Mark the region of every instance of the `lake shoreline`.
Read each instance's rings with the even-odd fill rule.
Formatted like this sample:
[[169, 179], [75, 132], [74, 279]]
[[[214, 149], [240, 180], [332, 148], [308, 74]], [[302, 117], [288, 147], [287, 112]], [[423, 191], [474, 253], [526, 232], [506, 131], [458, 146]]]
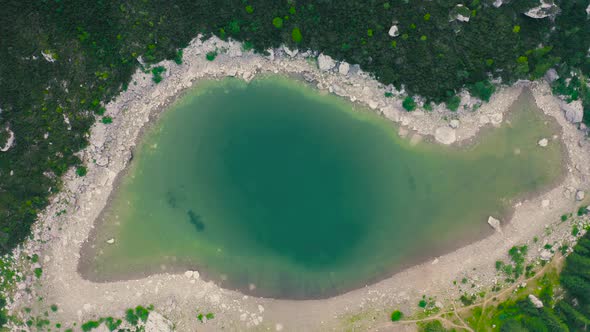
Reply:
[[[158, 310], [175, 322], [178, 330], [193, 330], [197, 327], [214, 330], [224, 327], [238, 330], [254, 326], [290, 330], [312, 330], [339, 329], [349, 315], [369, 313], [363, 327], [373, 328], [388, 320], [387, 315], [392, 309], [401, 309], [408, 314], [418, 309], [416, 303], [423, 294], [437, 297], [445, 305], [462, 294], [451, 282], [465, 276], [478, 281], [478, 289], [485, 289], [498, 282], [493, 262], [504, 257], [511, 246], [532, 241], [533, 236], [543, 233], [547, 224], [555, 228], [550, 238], [573, 240], [568, 237], [570, 226], [559, 223], [559, 216], [575, 209], [581, 203], [574, 201], [575, 190], [589, 188], [588, 144], [579, 144], [584, 135], [565, 119], [557, 98], [553, 97], [547, 84], [539, 82], [521, 82], [513, 87], [503, 88], [475, 112], [463, 110], [453, 114], [437, 108], [428, 113], [419, 110], [409, 113], [401, 109], [401, 99], [383, 96], [389, 89], [362, 72], [343, 74], [336, 72], [323, 72], [301, 54], [294, 57], [287, 55], [268, 57], [242, 52], [240, 44], [212, 39], [202, 42], [196, 38], [184, 51], [184, 63], [179, 65], [164, 60], [165, 78], [160, 84], [153, 84], [149, 73], [137, 72], [130, 87], [107, 106], [107, 114], [115, 119], [111, 125], [98, 123], [93, 127], [89, 147], [80, 154], [88, 164], [88, 175], [79, 178], [71, 170], [64, 178], [64, 187], [40, 217], [34, 228], [34, 237], [46, 242], [28, 241], [22, 251], [17, 250], [16, 255], [38, 253], [43, 266], [42, 286], [31, 295], [19, 290], [11, 307], [19, 308], [38, 295], [59, 306], [63, 322], [83, 321], [101, 316], [117, 315], [128, 307], [153, 303]], [[331, 92], [366, 106], [400, 125], [399, 134], [417, 142], [425, 136], [431, 136], [436, 141], [451, 142], [450, 138], [437, 135], [437, 128], [450, 128], [448, 116], [453, 115], [460, 120], [459, 128], [454, 129], [455, 145], [467, 142], [483, 127], [501, 125], [504, 113], [519, 95], [524, 86], [530, 87], [539, 108], [555, 119], [563, 130], [559, 138], [549, 138], [549, 145], [562, 141], [566, 148], [568, 170], [559, 184], [546, 192], [516, 204], [510, 223], [503, 222], [503, 232], [494, 234], [425, 263], [414, 266], [374, 284], [327, 299], [303, 301], [279, 300], [250, 297], [237, 292], [223, 289], [191, 274], [160, 274], [137, 280], [97, 283], [83, 279], [78, 272], [80, 249], [95, 226], [94, 222], [106, 205], [119, 177], [123, 176], [136, 144], [149, 124], [197, 80], [214, 79], [230, 76], [250, 81], [255, 75], [266, 74], [299, 75], [322, 91]], [[202, 325], [189, 313], [198, 307], [216, 312], [216, 319]], [[228, 49], [212, 62], [205, 60], [205, 53], [222, 48]], [[542, 244], [531, 244], [530, 256], [540, 255]], [[44, 225], [58, 224], [62, 229], [47, 230]], [[69, 212], [62, 215], [57, 213], [65, 209]]]

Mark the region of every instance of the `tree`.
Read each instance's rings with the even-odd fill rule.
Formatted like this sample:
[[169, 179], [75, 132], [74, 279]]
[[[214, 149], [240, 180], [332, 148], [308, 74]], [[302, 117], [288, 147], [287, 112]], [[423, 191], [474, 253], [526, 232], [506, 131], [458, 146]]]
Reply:
[[409, 112], [415, 110], [416, 106], [417, 106], [415, 101], [414, 100], [410, 95], [403, 100], [402, 105], [405, 110]]

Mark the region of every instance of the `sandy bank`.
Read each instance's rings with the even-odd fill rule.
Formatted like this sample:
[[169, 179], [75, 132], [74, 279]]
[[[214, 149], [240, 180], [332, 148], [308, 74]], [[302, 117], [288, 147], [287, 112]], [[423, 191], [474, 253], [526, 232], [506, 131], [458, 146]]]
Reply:
[[[475, 112], [465, 109], [453, 114], [440, 108], [428, 113], [420, 110], [409, 113], [402, 109], [400, 98], [385, 98], [385, 91], [398, 93], [372, 79], [369, 75], [355, 69], [323, 71], [301, 53], [293, 57], [276, 50], [268, 58], [241, 51], [241, 45], [212, 39], [205, 42], [194, 40], [185, 50], [182, 66], [166, 60], [162, 64], [166, 69], [164, 81], [157, 85], [152, 82], [150, 73], [136, 72], [128, 90], [106, 106], [108, 115], [115, 120], [110, 126], [98, 123], [92, 128], [91, 145], [80, 154], [88, 165], [88, 175], [79, 178], [71, 171], [64, 178], [64, 188], [42, 215], [34, 230], [35, 241], [29, 241], [22, 253], [39, 253], [44, 272], [39, 285], [31, 287], [32, 293], [20, 289], [15, 296], [14, 308], [24, 307], [38, 296], [43, 296], [47, 302], [58, 304], [61, 323], [87, 320], [91, 318], [122, 314], [124, 309], [140, 304], [152, 304], [175, 323], [178, 331], [211, 330], [242, 330], [247, 327], [274, 330], [292, 331], [342, 329], [352, 315], [358, 315], [357, 323], [363, 330], [382, 325], [392, 308], [400, 308], [409, 313], [417, 308], [416, 304], [421, 295], [436, 296], [445, 306], [463, 292], [451, 282], [467, 277], [478, 285], [476, 289], [489, 289], [498, 281], [493, 262], [504, 257], [511, 246], [529, 241], [532, 255], [539, 255], [542, 244], [573, 239], [568, 236], [571, 226], [558, 220], [561, 215], [576, 209], [579, 204], [574, 197], [577, 189], [590, 187], [589, 144], [580, 144], [584, 135], [565, 119], [558, 100], [551, 95], [549, 87], [543, 83], [530, 84], [538, 106], [562, 127], [562, 136], [549, 138], [548, 144], [564, 143], [569, 156], [566, 175], [562, 183], [539, 197], [518, 203], [511, 222], [499, 233], [426, 263], [408, 269], [376, 284], [325, 300], [295, 301], [254, 298], [219, 288], [215, 284], [184, 274], [158, 274], [144, 279], [109, 283], [95, 283], [82, 279], [77, 271], [81, 245], [87, 239], [97, 217], [106, 204], [116, 177], [127, 165], [143, 127], [180, 93], [199, 80], [232, 76], [249, 80], [259, 74], [276, 73], [301, 76], [320, 90], [328, 91], [365, 105], [400, 125], [400, 134], [416, 140], [425, 135], [436, 136], [436, 141], [450, 143], [461, 142], [474, 136], [482, 126], [502, 123], [503, 114], [519, 95], [525, 83], [501, 90]], [[214, 312], [217, 318], [205, 324], [198, 323], [194, 313], [197, 308]], [[205, 54], [214, 50], [221, 52], [213, 62], [205, 60]], [[451, 119], [459, 119], [458, 128], [451, 128]], [[536, 245], [532, 243], [533, 235], [542, 238]], [[553, 230], [550, 234], [544, 230], [548, 226]]]

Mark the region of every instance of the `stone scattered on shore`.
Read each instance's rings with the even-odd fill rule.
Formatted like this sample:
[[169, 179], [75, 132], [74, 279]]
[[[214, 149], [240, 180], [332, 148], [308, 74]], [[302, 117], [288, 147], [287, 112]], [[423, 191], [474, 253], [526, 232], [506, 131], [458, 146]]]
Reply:
[[111, 238], [107, 240], [106, 243], [109, 244], [113, 244], [115, 243], [115, 239], [113, 238]]
[[199, 279], [200, 275], [198, 271], [195, 271], [187, 270], [184, 274], [186, 278], [193, 279]]
[[451, 128], [456, 129], [459, 127], [460, 123], [460, 121], [456, 119], [454, 119], [450, 121], [449, 124]]
[[287, 55], [291, 57], [295, 57], [299, 52], [298, 49], [292, 50], [287, 47], [288, 46], [283, 46], [283, 50]]
[[318, 56], [317, 61], [318, 59], [318, 66], [321, 71], [328, 71], [334, 68], [336, 64], [334, 60], [329, 56], [322, 53]]
[[576, 201], [580, 201], [584, 200], [585, 196], [585, 192], [582, 190], [578, 190], [575, 195]]
[[582, 122], [583, 116], [584, 115], [583, 111], [583, 107], [580, 100], [576, 100], [568, 104], [564, 102], [561, 104], [561, 108], [565, 113], [565, 117], [569, 122], [574, 123], [578, 123]]
[[495, 231], [500, 232], [501, 232], [501, 224], [499, 220], [491, 216], [489, 216], [488, 221], [488, 223]]
[[546, 138], [542, 138], [542, 139], [538, 141], [538, 145], [541, 147], [547, 147], [548, 145], [548, 139]]
[[439, 142], [443, 144], [448, 145], [454, 143], [456, 140], [456, 133], [454, 129], [444, 126], [446, 127], [440, 127], [435, 130], [435, 139]]
[[534, 295], [532, 294], [531, 293], [528, 297], [530, 301], [536, 309], [537, 308], [543, 308], [543, 302]]

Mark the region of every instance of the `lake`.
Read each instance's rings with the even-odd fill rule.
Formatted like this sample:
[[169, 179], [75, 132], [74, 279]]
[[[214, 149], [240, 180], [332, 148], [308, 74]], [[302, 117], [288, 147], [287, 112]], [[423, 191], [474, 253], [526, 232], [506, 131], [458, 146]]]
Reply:
[[79, 268], [84, 277], [98, 282], [142, 277], [150, 274], [194, 269], [223, 287], [259, 296], [295, 299], [322, 298], [341, 293], [382, 279], [403, 268], [436, 256], [493, 233], [487, 222], [488, 216], [502, 217], [504, 223], [515, 200], [550, 187], [561, 176], [563, 152], [560, 144], [552, 142], [545, 149], [537, 145], [538, 140], [556, 134], [556, 126], [537, 110], [530, 92], [522, 93], [501, 128], [485, 129], [475, 142], [459, 148], [423, 142], [413, 145], [398, 135], [394, 125], [373, 112], [332, 95], [324, 95], [298, 81], [272, 76], [248, 83], [235, 79], [203, 82], [177, 100], [147, 131], [134, 153], [134, 158], [98, 221], [96, 229], [84, 246]]

